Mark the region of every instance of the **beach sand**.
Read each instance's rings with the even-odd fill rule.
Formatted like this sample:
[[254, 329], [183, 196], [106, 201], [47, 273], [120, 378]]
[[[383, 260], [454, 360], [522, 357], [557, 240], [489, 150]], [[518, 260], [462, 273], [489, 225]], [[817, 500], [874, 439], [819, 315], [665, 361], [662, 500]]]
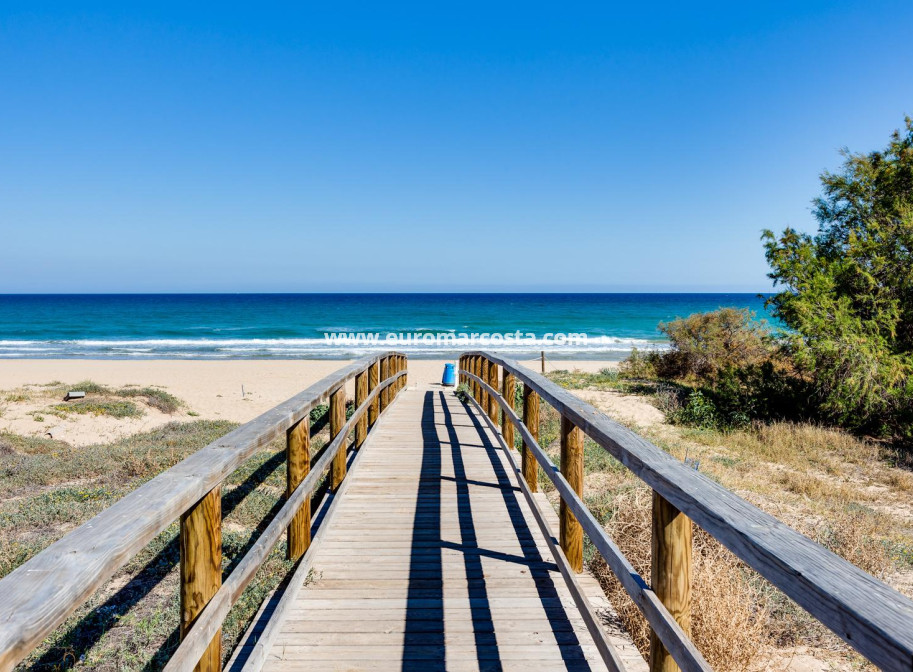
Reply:
[[[220, 419], [243, 423], [252, 419], [348, 363], [340, 360], [82, 360], [78, 359], [58, 360], [25, 359], [0, 361], [0, 430], [30, 436], [52, 435], [76, 446], [116, 440], [135, 433], [149, 430], [174, 420]], [[53, 382], [72, 384], [87, 380], [116, 388], [126, 386], [157, 386], [185, 401], [186, 407], [173, 414], [162, 413], [153, 408], [143, 407], [144, 415], [138, 418], [114, 418], [107, 416], [71, 415], [63, 419], [42, 412], [50, 405], [62, 401], [50, 397], [40, 386]], [[410, 383], [440, 382], [445, 360], [409, 360]], [[617, 366], [616, 362], [555, 360], [546, 362], [546, 371], [562, 369], [588, 371]], [[536, 371], [541, 369], [537, 359], [521, 363]], [[10, 393], [15, 390], [23, 390], [25, 399]]]

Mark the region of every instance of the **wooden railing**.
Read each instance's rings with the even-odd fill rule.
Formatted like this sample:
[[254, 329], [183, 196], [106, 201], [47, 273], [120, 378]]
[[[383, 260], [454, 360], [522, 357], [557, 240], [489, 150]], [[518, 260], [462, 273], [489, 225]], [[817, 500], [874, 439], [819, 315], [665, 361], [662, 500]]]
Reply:
[[[780, 522], [614, 421], [547, 379], [509, 359], [487, 352], [469, 352], [460, 357], [460, 382], [469, 386], [475, 403], [494, 425], [500, 410], [502, 435], [507, 446], [513, 447], [515, 429], [522, 440], [522, 470], [528, 491], [536, 491], [538, 465], [560, 494], [560, 546], [570, 566], [579, 572], [583, 566], [582, 541], [586, 534], [652, 628], [650, 670], [711, 670], [690, 639], [692, 520], [878, 667], [886, 670], [908, 672], [913, 668], [913, 601]], [[586, 434], [653, 489], [652, 566], [649, 583], [641, 577], [583, 503], [583, 438]], [[556, 467], [538, 444], [540, 398], [553, 407], [561, 417], [561, 467]], [[517, 382], [523, 383], [523, 419], [513, 409]], [[499, 388], [499, 366], [504, 372]]]
[[[181, 642], [165, 669], [220, 670], [221, 661], [221, 626], [227, 614], [285, 531], [289, 558], [298, 560], [309, 547], [311, 526], [310, 497], [329, 469], [332, 492], [339, 488], [346, 474], [347, 437], [355, 430], [354, 450], [360, 448], [372, 426], [406, 383], [406, 357], [398, 352], [388, 352], [357, 360], [207, 446], [135, 490], [10, 573], [0, 583], [0, 670], [10, 670], [126, 563], [175, 520], [180, 517], [180, 558]], [[221, 482], [257, 450], [284, 434], [287, 441], [287, 492], [286, 501], [253, 545], [222, 583]], [[330, 441], [315, 464], [311, 465], [309, 412], [329, 398]], [[355, 411], [346, 422], [346, 383], [355, 378]]]

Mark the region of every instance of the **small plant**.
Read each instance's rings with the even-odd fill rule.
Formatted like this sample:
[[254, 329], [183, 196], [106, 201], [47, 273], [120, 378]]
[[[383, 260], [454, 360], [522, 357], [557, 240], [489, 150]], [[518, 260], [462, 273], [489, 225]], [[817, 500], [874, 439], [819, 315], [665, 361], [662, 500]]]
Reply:
[[453, 392], [456, 397], [463, 403], [468, 403], [471, 396], [471, 392], [469, 386], [466, 384], [460, 384]]
[[156, 388], [150, 387], [139, 388], [135, 387], [125, 387], [114, 393], [117, 396], [125, 398], [139, 397], [143, 398], [148, 405], [164, 413], [171, 414], [177, 411], [183, 404], [181, 400], [167, 392]]
[[704, 429], [710, 429], [717, 428], [719, 424], [719, 416], [716, 407], [710, 399], [699, 390], [693, 390], [684, 405], [677, 411], [672, 419], [675, 423], [693, 426]]
[[33, 417], [34, 421], [40, 423], [44, 422], [45, 420], [44, 416], [39, 414], [34, 414]]
[[133, 403], [128, 401], [96, 400], [85, 399], [77, 402], [66, 404], [58, 404], [51, 407], [50, 411], [62, 418], [70, 414], [89, 414], [97, 416], [106, 415], [116, 418], [139, 417], [143, 415], [143, 411]]

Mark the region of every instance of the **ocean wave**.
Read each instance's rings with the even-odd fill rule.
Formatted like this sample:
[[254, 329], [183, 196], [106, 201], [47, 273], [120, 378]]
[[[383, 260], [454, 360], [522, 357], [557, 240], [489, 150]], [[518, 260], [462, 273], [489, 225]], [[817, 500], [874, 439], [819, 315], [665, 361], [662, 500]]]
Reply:
[[666, 345], [660, 341], [638, 338], [597, 336], [582, 342], [559, 343], [541, 338], [505, 342], [475, 343], [430, 342], [423, 339], [389, 341], [382, 337], [375, 342], [329, 341], [323, 338], [227, 339], [204, 338], [124, 339], [77, 339], [34, 341], [26, 340], [0, 340], [0, 359], [25, 358], [170, 359], [347, 359], [389, 349], [397, 349], [419, 358], [449, 357], [469, 349], [486, 349], [517, 357], [531, 357], [544, 350], [553, 358], [621, 359], [633, 349], [665, 349]]

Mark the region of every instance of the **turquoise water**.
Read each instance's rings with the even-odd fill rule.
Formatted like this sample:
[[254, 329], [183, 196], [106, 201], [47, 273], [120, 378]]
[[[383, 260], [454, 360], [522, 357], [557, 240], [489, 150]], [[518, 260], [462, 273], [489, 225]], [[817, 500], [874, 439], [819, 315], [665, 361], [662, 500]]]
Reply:
[[[633, 348], [663, 347], [664, 342], [657, 328], [658, 322], [725, 306], [746, 307], [765, 317], [763, 298], [755, 294], [299, 294], [173, 295], [0, 295], [0, 358], [181, 358], [204, 359], [251, 358], [349, 358], [392, 346], [416, 357], [450, 356], [471, 347], [483, 347], [515, 356], [530, 356], [544, 349], [551, 358], [621, 359]], [[560, 342], [556, 334], [583, 335]]]

